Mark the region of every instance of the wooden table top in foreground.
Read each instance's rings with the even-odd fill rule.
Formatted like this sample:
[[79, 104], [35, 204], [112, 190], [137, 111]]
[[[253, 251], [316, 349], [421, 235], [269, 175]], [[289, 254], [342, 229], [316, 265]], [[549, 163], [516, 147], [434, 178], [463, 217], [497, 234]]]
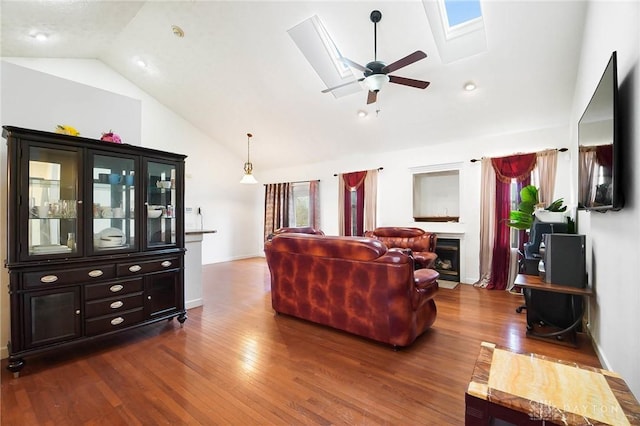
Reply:
[[551, 359], [538, 354], [520, 354], [483, 341], [467, 394], [519, 412], [528, 413], [531, 419], [550, 421], [559, 424], [575, 425], [594, 424], [625, 425], [640, 424], [640, 406], [622, 378], [614, 372], [564, 361]]

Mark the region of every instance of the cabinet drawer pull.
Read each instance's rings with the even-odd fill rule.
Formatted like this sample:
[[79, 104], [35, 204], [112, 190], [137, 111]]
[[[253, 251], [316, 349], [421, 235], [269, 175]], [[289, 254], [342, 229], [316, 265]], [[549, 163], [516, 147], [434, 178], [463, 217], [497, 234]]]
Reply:
[[164, 268], [171, 266], [172, 264], [172, 262], [167, 260], [161, 263], [161, 266], [166, 267]]
[[133, 265], [128, 268], [130, 272], [137, 272], [141, 270], [143, 268], [139, 265]]
[[88, 275], [91, 277], [96, 278], [94, 277], [99, 277], [103, 275], [103, 271], [101, 270], [93, 270], [88, 273]]
[[110, 304], [110, 308], [115, 309], [117, 309], [123, 306], [123, 302], [121, 301], [115, 301]]
[[117, 284], [116, 285], [112, 285], [109, 289], [110, 291], [115, 293], [120, 291], [124, 288], [123, 285]]
[[124, 322], [124, 318], [120, 317], [116, 317], [109, 322], [114, 326], [118, 325]]
[[47, 275], [42, 277], [41, 277], [40, 281], [43, 283], [53, 283], [57, 281], [58, 279], [59, 278], [55, 275]]

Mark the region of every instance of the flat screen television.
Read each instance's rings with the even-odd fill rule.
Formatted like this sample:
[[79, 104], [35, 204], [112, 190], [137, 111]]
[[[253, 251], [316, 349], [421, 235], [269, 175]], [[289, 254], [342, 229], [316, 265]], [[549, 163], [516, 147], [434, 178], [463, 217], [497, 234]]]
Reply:
[[620, 179], [621, 175], [621, 146], [619, 126], [617, 63], [616, 51], [611, 56], [602, 76], [591, 99], [578, 123], [578, 209], [600, 211], [617, 210], [623, 207], [623, 196]]

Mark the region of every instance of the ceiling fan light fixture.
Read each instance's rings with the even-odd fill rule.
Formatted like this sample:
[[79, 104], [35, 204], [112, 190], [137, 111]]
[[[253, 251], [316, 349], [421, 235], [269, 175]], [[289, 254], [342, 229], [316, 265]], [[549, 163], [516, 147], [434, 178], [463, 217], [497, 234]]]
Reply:
[[389, 76], [385, 74], [374, 74], [367, 76], [364, 80], [365, 86], [370, 90], [368, 91], [377, 92], [381, 89], [383, 85], [389, 82]]
[[239, 183], [244, 184], [257, 184], [258, 182], [252, 174], [253, 166], [250, 160], [250, 139], [253, 135], [251, 133], [247, 133], [247, 162], [244, 163], [244, 175]]

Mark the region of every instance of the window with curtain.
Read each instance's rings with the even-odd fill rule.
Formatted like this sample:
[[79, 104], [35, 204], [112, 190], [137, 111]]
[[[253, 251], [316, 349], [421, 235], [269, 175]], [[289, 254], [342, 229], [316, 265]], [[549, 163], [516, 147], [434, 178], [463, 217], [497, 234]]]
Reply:
[[340, 174], [338, 176], [339, 231], [340, 235], [349, 236], [363, 236], [366, 230], [372, 230], [376, 228], [377, 206], [377, 178], [379, 169]]
[[270, 184], [265, 185], [264, 240], [276, 230], [283, 227], [298, 227], [309, 226], [320, 230], [319, 205], [319, 180], [312, 181], [292, 182]]
[[475, 285], [492, 289], [510, 289], [513, 282], [511, 275], [516, 269], [514, 265], [516, 258], [515, 254], [525, 241], [526, 236], [525, 231], [517, 231], [508, 227], [505, 223], [510, 211], [518, 207], [520, 189], [532, 182], [539, 188], [539, 200], [547, 205], [553, 198], [556, 172], [557, 150], [551, 149], [530, 154], [513, 155], [508, 157], [486, 158], [482, 160], [482, 182], [483, 194], [481, 208], [481, 221], [480, 238], [481, 242], [480, 259], [480, 279]]

